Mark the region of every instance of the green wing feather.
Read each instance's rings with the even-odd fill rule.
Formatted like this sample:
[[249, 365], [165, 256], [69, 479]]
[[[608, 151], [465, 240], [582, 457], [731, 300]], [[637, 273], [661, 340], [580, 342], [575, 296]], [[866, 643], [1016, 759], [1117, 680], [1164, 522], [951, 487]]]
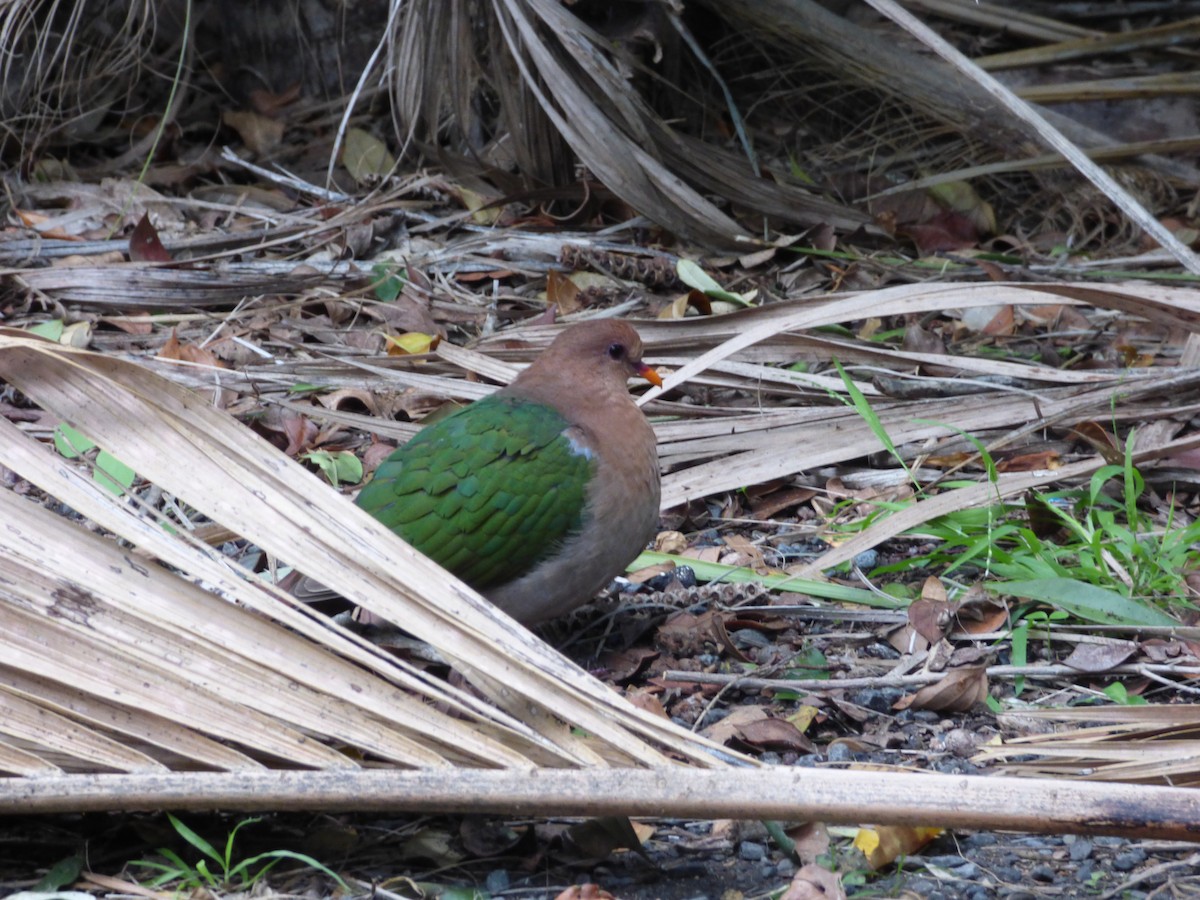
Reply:
[[588, 482], [593, 474], [594, 459], [563, 434], [570, 424], [551, 407], [514, 398], [493, 396], [477, 402], [427, 427], [379, 466], [372, 481], [359, 493], [356, 503], [413, 546], [481, 591], [524, 574], [556, 551], [563, 539], [581, 528]]

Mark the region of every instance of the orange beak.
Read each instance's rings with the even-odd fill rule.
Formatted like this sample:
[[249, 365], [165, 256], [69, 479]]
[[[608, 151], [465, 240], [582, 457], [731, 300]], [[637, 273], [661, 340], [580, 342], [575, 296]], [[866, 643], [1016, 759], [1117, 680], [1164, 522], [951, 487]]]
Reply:
[[644, 363], [639, 363], [637, 370], [638, 375], [654, 385], [661, 388], [663, 384], [662, 379], [654, 368]]

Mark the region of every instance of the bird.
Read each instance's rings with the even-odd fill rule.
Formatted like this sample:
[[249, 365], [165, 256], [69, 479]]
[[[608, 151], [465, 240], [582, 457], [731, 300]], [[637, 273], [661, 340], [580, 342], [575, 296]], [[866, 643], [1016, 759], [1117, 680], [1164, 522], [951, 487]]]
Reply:
[[661, 388], [661, 376], [642, 360], [643, 346], [637, 331], [627, 322], [604, 318], [570, 325], [509, 385], [427, 426], [382, 462], [354, 502], [411, 545], [466, 582], [517, 621], [528, 626], [561, 616], [590, 601], [645, 548], [657, 529], [660, 501], [660, 475], [654, 431], [629, 392], [628, 380], [636, 375]]

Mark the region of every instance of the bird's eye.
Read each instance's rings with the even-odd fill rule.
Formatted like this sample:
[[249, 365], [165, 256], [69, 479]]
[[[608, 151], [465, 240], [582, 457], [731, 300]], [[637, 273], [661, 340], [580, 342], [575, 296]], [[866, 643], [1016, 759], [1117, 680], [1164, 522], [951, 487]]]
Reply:
[[609, 345], [606, 352], [609, 357], [614, 360], [621, 360], [625, 358], [626, 354], [626, 349], [624, 345], [617, 342], [615, 342]]

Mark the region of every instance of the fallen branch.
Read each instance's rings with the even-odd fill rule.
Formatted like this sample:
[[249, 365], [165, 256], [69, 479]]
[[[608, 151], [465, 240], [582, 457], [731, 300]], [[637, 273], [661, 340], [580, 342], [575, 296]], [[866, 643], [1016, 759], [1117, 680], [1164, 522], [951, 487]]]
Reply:
[[0, 814], [168, 809], [302, 810], [592, 816], [610, 814], [661, 817], [802, 820], [841, 824], [912, 824], [964, 829], [999, 829], [1037, 833], [1117, 834], [1126, 837], [1200, 841], [1196, 791], [1181, 788], [1065, 780], [791, 768], [701, 770], [674, 766], [656, 769], [512, 770], [449, 769], [406, 771], [192, 773], [136, 775], [73, 775], [0, 781]]

